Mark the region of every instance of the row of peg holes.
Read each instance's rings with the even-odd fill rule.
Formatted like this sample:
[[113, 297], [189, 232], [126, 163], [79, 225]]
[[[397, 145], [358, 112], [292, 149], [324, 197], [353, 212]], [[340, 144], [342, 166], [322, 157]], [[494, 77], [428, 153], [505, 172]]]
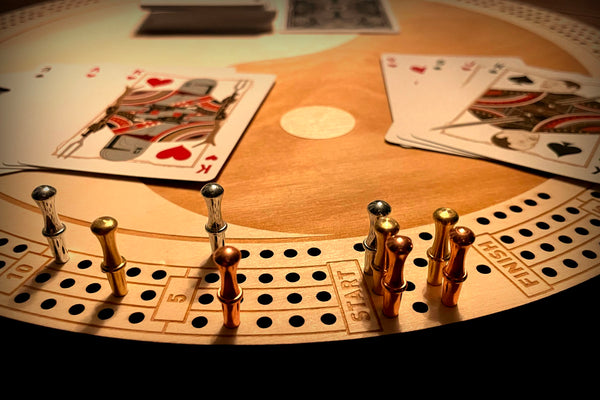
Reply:
[[[114, 314], [114, 309], [107, 307], [97, 312], [97, 317], [102, 320], [110, 319]], [[130, 315], [128, 319], [130, 323], [135, 324], [142, 322], [146, 317], [142, 312], [135, 312]], [[268, 317], [264, 316], [257, 319], [256, 324], [261, 328], [265, 329], [272, 325], [272, 320]], [[415, 312], [423, 313], [427, 312], [429, 308], [425, 302], [416, 302], [411, 306]], [[192, 325], [196, 328], [203, 328], [208, 322], [205, 316], [199, 316], [192, 320]], [[304, 318], [298, 314], [289, 319], [290, 326], [298, 327], [304, 325]], [[336, 322], [336, 316], [330, 313], [326, 313], [321, 316], [321, 321], [328, 326]], [[57, 302], [54, 298], [50, 298], [41, 302], [40, 307], [45, 310], [53, 309]], [[30, 293], [24, 292], [15, 296], [14, 303], [26, 303], [30, 297]], [[69, 313], [73, 315], [81, 314], [85, 308], [82, 304], [76, 304], [69, 308]], [[491, 273], [492, 269], [488, 265], [480, 264], [475, 267], [476, 271], [485, 275]], [[214, 296], [210, 294], [202, 294], [197, 301], [203, 304], [209, 304], [214, 300]], [[156, 297], [156, 291], [148, 290], [141, 293], [142, 300], [149, 301]], [[167, 272], [159, 269], [152, 272], [152, 279], [159, 280], [166, 278]], [[413, 259], [413, 264], [417, 267], [427, 267], [427, 259], [420, 257]], [[273, 278], [272, 274], [264, 273], [259, 276], [259, 281], [264, 284], [272, 282]], [[61, 288], [66, 289], [72, 287], [75, 283], [74, 279], [68, 278], [60, 282]], [[266, 249], [259, 251], [259, 256], [266, 259], [274, 257], [275, 253], [271, 250]], [[86, 292], [91, 293], [97, 292], [101, 287], [101, 283], [91, 283], [86, 288]], [[288, 297], [289, 303], [297, 303], [302, 300], [300, 293], [291, 293]], [[205, 277], [206, 282], [213, 283], [220, 279], [217, 273], [208, 273]], [[550, 277], [554, 277], [558, 274], [552, 267], [542, 268], [542, 273]], [[50, 274], [45, 272], [38, 275], [35, 279], [37, 283], [42, 283], [50, 278]], [[267, 293], [258, 297], [260, 304], [268, 305], [272, 300]], [[320, 248], [312, 247], [305, 252], [310, 256], [316, 257], [321, 254]], [[288, 249], [283, 252], [284, 257], [291, 258], [296, 257], [299, 253], [294, 249]], [[21, 253], [27, 250], [28, 246], [24, 244], [18, 244], [11, 249], [16, 253]], [[322, 271], [316, 271], [312, 276], [315, 281], [326, 279], [326, 273]], [[286, 281], [294, 282], [301, 278], [299, 274], [293, 272], [286, 275]], [[589, 259], [594, 259], [598, 256], [593, 250], [583, 250], [582, 255]], [[317, 298], [321, 301], [327, 301], [332, 297], [329, 292], [321, 291]], [[134, 266], [127, 271], [127, 276], [134, 277], [140, 274], [141, 270]], [[570, 259], [564, 259], [563, 264], [569, 268], [576, 268], [578, 263]], [[84, 260], [77, 265], [81, 269], [86, 269], [92, 266], [92, 261]], [[432, 235], [428, 232], [422, 232], [418, 235], [421, 240], [428, 241], [432, 239]], [[514, 205], [508, 208], [515, 213], [519, 213], [523, 211], [519, 205]], [[532, 199], [527, 199], [523, 203], [528, 206], [536, 206], [538, 202]], [[557, 222], [563, 222], [565, 218], [555, 213], [551, 218]], [[502, 219], [507, 218], [506, 214], [500, 211], [494, 213], [494, 217]], [[485, 217], [481, 217], [477, 221], [484, 226], [491, 222]], [[365, 251], [361, 243], [357, 243], [352, 247], [359, 252]], [[573, 207], [569, 207], [565, 210], [571, 214], [578, 214], [579, 210]], [[543, 200], [549, 199], [550, 195], [540, 192], [537, 197]], [[579, 228], [576, 232], [582, 236], [590, 233], [583, 228]], [[249, 250], [241, 250], [243, 259], [251, 256]], [[243, 283], [246, 279], [245, 274], [238, 274], [238, 282]], [[0, 237], [0, 248], [8, 243], [8, 239]], [[592, 218], [591, 223], [595, 226], [600, 226], [600, 220]], [[513, 239], [508, 237], [501, 237], [500, 240], [506, 243]], [[600, 192], [593, 192], [591, 197], [600, 198]], [[553, 251], [549, 246], [542, 246], [543, 251]], [[415, 285], [409, 281], [409, 290], [415, 290]], [[547, 229], [542, 223], [538, 223], [539, 229]], [[523, 230], [519, 234], [526, 236], [532, 236]], [[529, 254], [520, 254], [525, 258], [534, 258]], [[0, 269], [6, 265], [0, 260]], [[567, 238], [561, 240], [568, 242]]]

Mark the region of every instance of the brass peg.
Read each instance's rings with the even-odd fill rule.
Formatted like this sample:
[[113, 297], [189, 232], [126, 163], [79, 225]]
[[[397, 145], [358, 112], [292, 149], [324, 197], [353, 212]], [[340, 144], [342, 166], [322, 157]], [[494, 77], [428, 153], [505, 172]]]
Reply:
[[91, 231], [95, 234], [99, 241], [102, 248], [104, 260], [101, 264], [101, 269], [106, 275], [112, 290], [114, 296], [118, 297], [122, 297], [126, 295], [128, 291], [125, 272], [125, 268], [127, 263], [126, 259], [119, 254], [116, 243], [116, 233], [118, 225], [117, 221], [113, 217], [105, 216], [96, 219], [91, 225]]
[[397, 317], [399, 313], [399, 309], [403, 292], [405, 291], [408, 285], [404, 277], [404, 266], [406, 258], [412, 250], [413, 246], [411, 239], [408, 237], [400, 235], [396, 235], [387, 239], [386, 243], [387, 261], [388, 263], [387, 270], [383, 279], [383, 314], [388, 317]]
[[475, 240], [475, 235], [469, 228], [463, 227], [456, 227], [451, 230], [449, 235], [450, 239], [451, 252], [451, 256], [446, 266], [443, 270], [443, 275], [442, 296], [441, 301], [445, 306], [452, 307], [457, 305], [462, 285], [467, 278], [467, 273], [465, 263], [466, 253]]
[[396, 234], [399, 230], [399, 225], [397, 221], [390, 217], [378, 217], [375, 222], [374, 228], [376, 239], [376, 250], [372, 264], [373, 276], [373, 286], [372, 291], [378, 295], [382, 295], [382, 279], [385, 273], [385, 269], [387, 264], [387, 259], [386, 242], [388, 238]]
[[381, 216], [386, 216], [390, 214], [391, 208], [387, 202], [380, 200], [375, 200], [368, 204], [367, 208], [369, 219], [369, 229], [367, 237], [363, 240], [363, 246], [365, 250], [364, 269], [364, 273], [367, 275], [372, 275], [372, 265], [376, 249], [376, 238], [374, 229], [374, 225], [377, 218]]
[[433, 245], [428, 249], [427, 254], [429, 260], [427, 280], [428, 284], [435, 286], [439, 286], [442, 282], [442, 270], [450, 258], [450, 248], [448, 236], [450, 231], [458, 221], [459, 217], [457, 213], [451, 208], [444, 207], [436, 209], [433, 215], [435, 232]]
[[240, 306], [243, 296], [243, 292], [237, 281], [237, 270], [239, 262], [241, 258], [241, 252], [236, 248], [232, 246], [221, 246], [213, 254], [213, 259], [219, 270], [221, 278], [221, 286], [217, 293], [217, 297], [222, 305], [224, 324], [227, 328], [237, 328], [240, 324]]

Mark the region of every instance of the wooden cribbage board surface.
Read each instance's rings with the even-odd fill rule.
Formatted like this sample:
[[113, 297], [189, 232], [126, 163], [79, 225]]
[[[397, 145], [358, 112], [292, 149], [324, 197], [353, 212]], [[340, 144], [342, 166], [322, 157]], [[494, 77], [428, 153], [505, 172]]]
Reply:
[[[357, 35], [313, 54], [265, 56], [265, 60], [232, 63], [241, 72], [275, 73], [278, 80], [217, 180], [225, 189], [222, 214], [229, 225], [226, 242], [244, 251], [238, 274], [244, 293], [240, 328], [233, 330], [223, 328], [220, 306], [215, 296], [219, 283], [204, 230], [206, 210], [197, 184], [116, 178], [63, 172], [27, 171], [0, 177], [0, 316], [70, 331], [117, 338], [191, 344], [263, 344], [315, 342], [361, 338], [412, 331], [480, 317], [542, 299], [598, 275], [600, 251], [600, 188], [501, 164], [391, 146], [382, 140], [391, 121], [378, 59], [382, 52], [521, 56], [528, 64], [599, 75], [593, 36], [599, 33], [586, 27], [590, 46], [570, 52], [540, 34], [540, 25], [528, 30], [522, 15], [541, 21], [556, 19], [535, 18], [539, 11], [520, 13], [524, 5], [514, 6], [516, 24], [497, 18], [484, 2], [466, 2], [467, 9], [439, 2], [405, 1], [392, 4], [402, 30], [399, 35]], [[381, 296], [372, 295], [370, 277], [363, 275], [363, 241], [368, 225], [366, 205], [374, 199], [388, 200], [404, 234], [412, 238], [415, 246], [405, 265], [410, 287], [403, 297], [399, 318], [390, 319], [381, 315]], [[426, 285], [426, 254], [433, 232], [431, 213], [440, 206], [454, 207], [461, 216], [459, 224], [471, 227], [478, 237], [467, 258], [469, 276], [462, 289], [458, 307], [448, 308], [440, 304], [440, 288]], [[57, 19], [51, 16], [38, 25], [34, 21], [2, 37], [3, 52], [60, 32], [75, 17], [80, 31], [101, 18], [109, 22], [113, 16], [139, 22], [137, 3], [106, 1]], [[357, 125], [349, 134], [330, 140], [302, 140], [283, 132], [278, 122], [282, 115], [298, 106], [328, 105], [351, 112]], [[118, 247], [128, 262], [129, 293], [122, 299], [114, 298], [100, 269], [101, 249], [89, 229], [90, 222], [100, 215], [111, 215], [119, 221]], [[66, 237], [72, 260], [61, 266], [54, 264], [41, 232], [42, 219], [29, 194], [38, 184], [51, 184], [58, 189], [57, 208], [67, 227]], [[142, 62], [157, 62], [140, 41], [151, 39], [127, 35], [116, 45], [138, 50]], [[47, 60], [13, 60], [9, 67], [32, 67]], [[238, 50], [255, 45], [261, 52], [260, 37], [253, 42], [241, 37]], [[170, 38], [172, 47], [189, 46], [190, 37]], [[58, 59], [65, 62], [89, 62], [75, 53]], [[455, 39], [448, 42], [448, 32], [453, 32]]]
[[[514, 198], [461, 218], [458, 224], [472, 227], [479, 235], [467, 258], [469, 276], [463, 287], [458, 307], [449, 308], [440, 304], [440, 287], [427, 286], [427, 248], [432, 244], [433, 224], [400, 230], [414, 241], [414, 249], [407, 260], [405, 269], [409, 287], [403, 298], [399, 318], [387, 318], [381, 314], [381, 296], [372, 295], [370, 277], [363, 275], [363, 237], [313, 241], [247, 240], [226, 240], [244, 253], [237, 276], [244, 291], [240, 328], [233, 330], [222, 327], [221, 305], [216, 298], [219, 276], [206, 242], [167, 235], [151, 237], [139, 232], [126, 230], [118, 234], [119, 248], [128, 261], [127, 269], [129, 293], [122, 299], [113, 297], [105, 277], [100, 270], [101, 256], [87, 224], [75, 220], [66, 224], [72, 260], [63, 265], [55, 265], [46, 245], [36, 233], [41, 218], [34, 207], [18, 200], [4, 197], [2, 207], [9, 212], [0, 227], [0, 295], [2, 315], [51, 327], [118, 338], [194, 344], [234, 343], [239, 344], [267, 344], [341, 340], [416, 330], [478, 317], [528, 303], [552, 294], [597, 275], [600, 252], [600, 191], [555, 180], [549, 181]], [[395, 216], [402, 225], [401, 212]]]

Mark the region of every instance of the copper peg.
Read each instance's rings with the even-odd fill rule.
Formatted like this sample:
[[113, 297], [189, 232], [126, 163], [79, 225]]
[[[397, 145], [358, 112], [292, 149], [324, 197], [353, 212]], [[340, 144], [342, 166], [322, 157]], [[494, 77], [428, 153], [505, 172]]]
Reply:
[[429, 260], [427, 281], [429, 285], [438, 286], [442, 283], [442, 270], [447, 263], [450, 257], [450, 247], [448, 235], [450, 231], [458, 221], [459, 217], [457, 213], [451, 208], [444, 207], [436, 209], [433, 215], [435, 232], [433, 245], [428, 249], [427, 254]]
[[39, 207], [43, 217], [44, 222], [44, 226], [42, 230], [42, 234], [47, 240], [56, 263], [63, 264], [69, 260], [69, 254], [65, 244], [64, 234], [66, 227], [60, 220], [55, 205], [55, 200], [57, 191], [54, 187], [47, 185], [42, 185], [35, 188], [31, 195], [33, 199]]
[[387, 270], [383, 279], [383, 314], [388, 317], [396, 317], [398, 316], [402, 295], [408, 286], [404, 276], [404, 266], [406, 258], [412, 250], [413, 246], [411, 239], [408, 237], [400, 235], [396, 235], [387, 239], [386, 243], [387, 261], [388, 263]]
[[213, 254], [213, 261], [217, 264], [221, 277], [221, 286], [217, 293], [217, 297], [222, 305], [224, 324], [227, 328], [237, 328], [240, 324], [240, 306], [243, 296], [243, 291], [239, 286], [237, 280], [237, 270], [239, 262], [241, 258], [241, 252], [236, 248], [232, 246], [221, 246]]
[[222, 219], [221, 206], [224, 190], [222, 186], [213, 182], [211, 182], [204, 185], [201, 190], [201, 193], [205, 200], [208, 212], [208, 219], [205, 225], [205, 229], [208, 234], [212, 252], [213, 252], [225, 244], [225, 233], [228, 227], [227, 223]]
[[469, 228], [463, 227], [456, 227], [451, 230], [449, 235], [450, 239], [451, 252], [451, 256], [446, 266], [443, 270], [442, 303], [448, 307], [452, 307], [457, 305], [462, 285], [467, 278], [467, 273], [465, 263], [466, 253], [475, 240], [475, 235]]
[[367, 275], [372, 275], [372, 265], [376, 249], [376, 238], [374, 229], [374, 225], [377, 218], [381, 216], [386, 216], [390, 214], [391, 208], [387, 202], [380, 200], [375, 200], [368, 204], [367, 208], [369, 219], [369, 231], [367, 236], [362, 243], [365, 250], [364, 269], [364, 273]]
[[378, 217], [375, 222], [374, 227], [376, 242], [376, 251], [374, 256], [372, 265], [373, 285], [372, 291], [378, 295], [383, 295], [382, 283], [382, 279], [385, 273], [385, 269], [387, 264], [387, 259], [386, 242], [388, 238], [396, 234], [399, 230], [399, 225], [397, 221], [390, 217]]
[[119, 254], [116, 243], [116, 233], [118, 225], [117, 221], [113, 217], [105, 216], [96, 219], [91, 225], [91, 231], [95, 234], [99, 241], [102, 248], [104, 259], [101, 265], [101, 269], [106, 275], [112, 290], [114, 296], [118, 297], [122, 297], [126, 295], [128, 291], [125, 272], [125, 268], [127, 263], [126, 259]]

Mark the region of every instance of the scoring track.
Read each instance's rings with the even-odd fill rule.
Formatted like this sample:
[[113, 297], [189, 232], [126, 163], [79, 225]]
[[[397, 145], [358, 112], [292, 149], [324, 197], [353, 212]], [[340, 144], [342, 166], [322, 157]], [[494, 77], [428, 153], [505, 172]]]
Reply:
[[[219, 282], [202, 229], [205, 211], [196, 184], [115, 179], [77, 174], [30, 172], [3, 177], [0, 251], [0, 309], [3, 316], [62, 329], [130, 339], [190, 343], [288, 343], [347, 339], [410, 331], [473, 318], [531, 302], [598, 275], [599, 191], [563, 180], [548, 180], [546, 175], [498, 164], [385, 145], [382, 138], [391, 121], [378, 62], [381, 52], [515, 55], [534, 65], [586, 73], [585, 68], [563, 49], [531, 32], [503, 21], [450, 6], [427, 2], [405, 1], [392, 4], [403, 30], [400, 35], [358, 36], [316, 53], [235, 64], [240, 72], [276, 73], [277, 82], [218, 179], [226, 191], [222, 213], [230, 225], [227, 242], [245, 251], [239, 271], [245, 293], [241, 326], [235, 331], [224, 329], [215, 292]], [[381, 316], [381, 298], [371, 294], [369, 278], [362, 275], [362, 241], [367, 227], [365, 205], [377, 197], [389, 201], [404, 233], [416, 242], [406, 270], [411, 289], [406, 291], [398, 320]], [[454, 207], [461, 215], [460, 224], [470, 226], [479, 237], [468, 257], [469, 274], [458, 308], [446, 308], [439, 303], [439, 288], [426, 286], [425, 260], [432, 233], [431, 212], [440, 205]], [[122, 299], [113, 298], [100, 268], [99, 247], [89, 231], [89, 222], [107, 210], [123, 224], [118, 238], [121, 251], [128, 260], [129, 295]], [[326, 140], [309, 140], [286, 134], [279, 119], [293, 109], [322, 104], [349, 112], [357, 123], [346, 135]], [[59, 188], [59, 209], [68, 227], [67, 238], [73, 259], [63, 266], [54, 265], [41, 235], [39, 213], [28, 197], [33, 187], [44, 182]], [[93, 12], [79, 20], [84, 31], [85, 20], [99, 17]], [[174, 49], [187, 39], [172, 38]], [[476, 29], [485, 43], [471, 37]], [[131, 3], [119, 6], [124, 8], [132, 15]], [[129, 37], [127, 42], [153, 39]], [[427, 35], [419, 34], [428, 25]]]
[[191, 241], [165, 237], [149, 237], [137, 232], [120, 233], [118, 237], [121, 251], [128, 260], [127, 274], [129, 293], [123, 298], [114, 297], [100, 267], [101, 257], [87, 225], [80, 223], [67, 223], [72, 259], [62, 266], [54, 263], [48, 246], [31, 235], [39, 224], [39, 215], [34, 208], [4, 196], [2, 206], [11, 217], [3, 219], [0, 228], [0, 308], [5, 316], [57, 328], [119, 338], [195, 344], [233, 343], [240, 344], [294, 343], [339, 340], [411, 331], [486, 315], [535, 300], [572, 286], [598, 274], [600, 251], [600, 192], [556, 180], [550, 180], [527, 193], [474, 214], [461, 217], [460, 224], [472, 227], [479, 233], [474, 248], [468, 255], [469, 277], [463, 289], [458, 307], [450, 308], [440, 303], [441, 289], [426, 284], [427, 266], [426, 252], [432, 241], [433, 224], [399, 231], [413, 239], [414, 249], [407, 261], [406, 277], [409, 283], [398, 318], [387, 318], [381, 314], [381, 296], [372, 294], [370, 278], [362, 273], [364, 254], [362, 237], [289, 243], [257, 240], [239, 243], [232, 239], [229, 243], [241, 249], [243, 257], [237, 276], [244, 291], [240, 328], [224, 329], [220, 304], [216, 299], [219, 277], [206, 240]]

